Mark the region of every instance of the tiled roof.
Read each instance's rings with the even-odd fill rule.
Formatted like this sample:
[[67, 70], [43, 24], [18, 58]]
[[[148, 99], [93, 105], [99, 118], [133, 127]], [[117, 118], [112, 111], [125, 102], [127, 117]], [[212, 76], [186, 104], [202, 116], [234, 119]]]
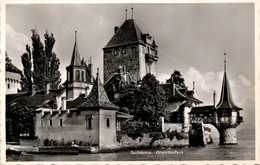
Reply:
[[20, 73], [18, 74], [22, 73], [18, 68], [11, 63], [11, 61], [7, 56], [6, 58], [6, 62], [5, 67], [6, 71], [17, 73]]
[[241, 108], [236, 105], [235, 104], [232, 98], [231, 92], [228, 79], [227, 76], [226, 70], [224, 73], [222, 87], [221, 93], [220, 100], [216, 107], [217, 110], [222, 109], [227, 109], [242, 110], [242, 108]]
[[91, 83], [92, 82], [91, 79], [94, 80], [94, 77], [91, 73], [91, 72], [88, 67], [86, 63], [84, 61], [84, 66], [86, 69], [86, 74], [87, 74], [86, 78], [86, 82]]
[[78, 48], [77, 41], [77, 32], [75, 32], [75, 42], [73, 51], [71, 61], [70, 66], [82, 66], [81, 60]]
[[28, 106], [29, 107], [54, 107], [56, 103], [56, 96], [60, 95], [60, 92], [63, 90], [61, 89], [57, 90], [52, 90], [47, 94], [46, 95], [44, 91], [36, 91], [34, 95], [32, 95], [29, 93], [28, 92], [26, 93], [10, 94], [6, 95], [6, 104], [9, 105], [10, 105], [15, 102], [19, 102]]
[[215, 111], [213, 111], [214, 107], [215, 106], [211, 105], [209, 106], [204, 106], [196, 107], [192, 107], [192, 109], [189, 114], [193, 114], [200, 113], [198, 114], [205, 113], [211, 113]]
[[82, 95], [78, 95], [80, 96], [75, 99], [70, 101], [67, 101], [66, 105], [67, 107], [67, 109], [76, 108], [81, 104], [86, 101], [85, 94], [80, 94]]
[[141, 38], [142, 31], [141, 30], [138, 26], [133, 19], [128, 19], [130, 20], [126, 20], [117, 31], [112, 38], [104, 48], [104, 49], [113, 47], [125, 45], [139, 43], [143, 44], [144, 43]]
[[167, 83], [165, 84], [160, 84], [160, 85], [164, 90], [166, 94], [169, 99], [170, 103], [171, 101], [184, 100], [189, 100], [196, 103], [201, 103], [203, 102], [193, 96], [194, 95], [189, 92], [191, 91], [187, 91], [186, 87], [185, 89], [180, 87], [181, 86], [175, 85], [175, 93], [173, 96], [173, 85], [171, 83]]
[[96, 81], [95, 81], [91, 91], [84, 102], [77, 107], [82, 109], [84, 108], [97, 107], [101, 107], [111, 109], [118, 109], [118, 107], [111, 102], [109, 100], [104, 88], [103, 87], [100, 80], [97, 73], [97, 76]]

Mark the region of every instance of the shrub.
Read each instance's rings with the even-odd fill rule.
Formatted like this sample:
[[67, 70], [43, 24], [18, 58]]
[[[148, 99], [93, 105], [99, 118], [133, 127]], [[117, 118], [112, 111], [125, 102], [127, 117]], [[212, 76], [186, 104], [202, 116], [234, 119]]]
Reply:
[[44, 140], [44, 146], [49, 146], [49, 139], [48, 138]]

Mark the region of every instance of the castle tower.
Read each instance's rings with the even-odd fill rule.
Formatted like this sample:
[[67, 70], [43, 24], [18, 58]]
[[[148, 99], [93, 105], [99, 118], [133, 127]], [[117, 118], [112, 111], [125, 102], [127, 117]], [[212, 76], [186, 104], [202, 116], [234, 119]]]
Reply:
[[91, 60], [88, 65], [84, 62], [84, 59], [81, 60], [78, 48], [77, 41], [77, 31], [75, 31], [75, 42], [73, 51], [70, 65], [67, 67], [66, 68], [67, 72], [66, 91], [66, 96], [67, 100], [73, 100], [79, 96], [81, 94], [85, 94], [87, 95], [93, 85], [92, 66]]
[[150, 34], [146, 33], [142, 33], [141, 29], [138, 26], [133, 19], [128, 19], [122, 24], [120, 28], [116, 26], [114, 29], [114, 35], [111, 39], [103, 49], [104, 69], [104, 83], [118, 70], [119, 66], [123, 66], [133, 79], [133, 80], [137, 82], [143, 78], [147, 73], [151, 73], [156, 75], [156, 63], [158, 58], [157, 53], [157, 49], [158, 47], [155, 42], [153, 38]]
[[217, 119], [217, 125], [216, 123], [220, 136], [220, 140], [219, 145], [224, 145], [237, 144], [236, 132], [235, 128], [242, 122], [243, 122], [243, 117], [241, 117], [239, 111], [243, 109], [234, 104], [234, 102], [232, 98], [231, 91], [227, 75], [226, 66], [226, 59], [224, 62], [224, 73], [222, 87], [221, 93], [220, 100], [216, 107]]

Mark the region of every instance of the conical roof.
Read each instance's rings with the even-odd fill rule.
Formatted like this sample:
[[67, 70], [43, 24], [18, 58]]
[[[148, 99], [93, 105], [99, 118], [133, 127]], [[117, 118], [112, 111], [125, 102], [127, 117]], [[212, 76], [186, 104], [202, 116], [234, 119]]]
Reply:
[[226, 68], [226, 63], [225, 66], [223, 80], [221, 93], [220, 100], [216, 107], [217, 111], [219, 109], [229, 109], [238, 110], [242, 110], [242, 108], [241, 108], [236, 105], [235, 104], [232, 98], [231, 90], [230, 87], [227, 75]]
[[70, 66], [82, 66], [81, 60], [78, 48], [77, 41], [77, 31], [75, 31], [75, 42], [73, 51], [71, 61]]
[[87, 100], [80, 105], [79, 104], [79, 108], [99, 107], [105, 108], [108, 109], [118, 109], [118, 107], [111, 102], [110, 102], [103, 86], [101, 83], [99, 76], [99, 73], [97, 73], [97, 77], [95, 82], [90, 93], [86, 99]]
[[104, 48], [109, 48], [113, 47], [120, 46], [137, 43], [143, 43], [142, 39], [141, 38], [142, 31], [141, 30], [138, 26], [133, 19], [128, 19], [130, 20], [125, 20], [125, 21], [117, 31], [108, 43]]

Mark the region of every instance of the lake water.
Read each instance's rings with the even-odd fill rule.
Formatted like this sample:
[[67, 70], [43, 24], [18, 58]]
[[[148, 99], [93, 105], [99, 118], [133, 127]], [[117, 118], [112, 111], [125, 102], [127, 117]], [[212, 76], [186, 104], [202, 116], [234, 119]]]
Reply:
[[68, 155], [58, 155], [36, 154], [23, 154], [19, 156], [15, 155], [8, 155], [6, 161], [147, 161], [151, 160], [170, 161], [200, 160], [255, 160], [255, 138], [253, 134], [245, 134], [242, 136], [238, 137], [238, 145], [222, 146], [218, 145], [218, 139], [214, 139], [214, 143], [206, 146], [207, 147], [188, 147], [184, 148], [164, 149], [144, 150], [140, 150], [124, 151], [116, 153], [108, 153], [90, 154]]

